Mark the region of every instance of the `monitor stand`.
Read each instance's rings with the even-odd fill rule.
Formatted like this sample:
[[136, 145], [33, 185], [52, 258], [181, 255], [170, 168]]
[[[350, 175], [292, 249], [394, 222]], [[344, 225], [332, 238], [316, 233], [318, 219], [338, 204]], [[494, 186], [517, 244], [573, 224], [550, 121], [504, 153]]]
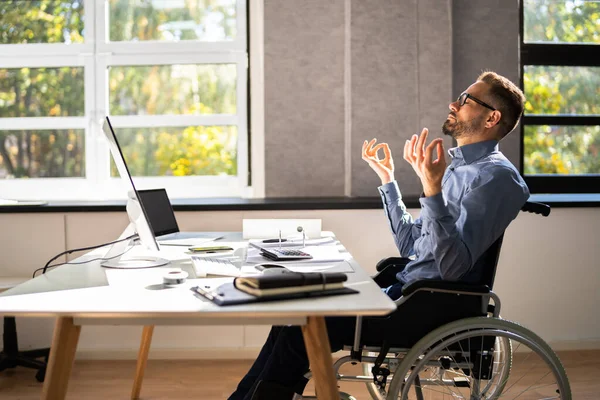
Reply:
[[[99, 265], [109, 268], [132, 269], [147, 268], [163, 266], [169, 264], [169, 260], [151, 255], [129, 256], [122, 260], [122, 258], [131, 246], [134, 246], [134, 238], [113, 244], [103, 258], [106, 259]], [[129, 198], [126, 209], [131, 221], [135, 221], [137, 217], [142, 211], [137, 200]], [[136, 234], [135, 222], [130, 222], [129, 224], [117, 240], [121, 240]]]

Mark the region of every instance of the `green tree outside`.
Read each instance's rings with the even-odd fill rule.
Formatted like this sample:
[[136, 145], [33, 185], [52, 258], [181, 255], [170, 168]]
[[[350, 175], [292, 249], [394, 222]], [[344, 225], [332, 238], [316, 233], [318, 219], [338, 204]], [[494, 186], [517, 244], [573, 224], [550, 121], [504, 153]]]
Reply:
[[[526, 126], [524, 130], [524, 173], [529, 175], [538, 174], [600, 174], [600, 126]], [[600, 115], [600, 67], [578, 67], [526, 66], [524, 74], [524, 89], [526, 98], [525, 113], [531, 115]], [[524, 42], [541, 43], [586, 43], [590, 45], [600, 45], [600, 3], [578, 0], [559, 2], [548, 0], [524, 0]]]
[[[109, 107], [111, 115], [129, 115], [236, 114], [236, 66], [228, 64], [210, 65], [128, 66], [110, 67], [109, 72]], [[237, 129], [226, 126], [195, 127], [118, 129], [117, 133], [132, 174], [139, 176], [237, 175]], [[110, 38], [114, 41], [173, 40], [232, 40], [236, 34], [236, 16], [235, 1], [208, 0], [162, 1], [140, 1], [110, 0]], [[18, 117], [84, 116], [84, 101], [84, 69], [80, 67], [22, 68], [0, 69], [0, 118]], [[85, 177], [85, 153], [84, 130], [68, 130], [9, 131], [0, 129], [0, 178], [55, 177]], [[82, 43], [85, 32], [83, 0], [7, 0], [0, 2], [0, 44], [53, 43]], [[211, 30], [207, 22], [214, 19]], [[174, 4], [185, 7], [167, 7]]]

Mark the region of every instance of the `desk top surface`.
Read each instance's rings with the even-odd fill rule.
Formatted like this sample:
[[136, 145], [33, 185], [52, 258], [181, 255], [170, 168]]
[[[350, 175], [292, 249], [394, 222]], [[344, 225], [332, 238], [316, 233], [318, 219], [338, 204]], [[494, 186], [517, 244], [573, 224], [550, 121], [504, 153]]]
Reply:
[[[106, 268], [101, 267], [99, 261], [82, 264], [66, 264], [0, 294], [0, 314], [20, 316], [70, 316], [80, 318], [126, 318], [130, 319], [143, 318], [193, 318], [217, 320], [235, 318], [263, 318], [302, 317], [310, 315], [385, 315], [395, 309], [395, 305], [370, 278], [354, 259], [348, 260], [354, 271], [348, 274], [347, 286], [357, 290], [359, 294], [259, 303], [220, 307], [207, 300], [196, 297], [189, 288], [200, 285], [214, 287], [232, 278], [217, 277], [212, 279], [189, 279], [179, 287], [164, 287], [158, 279], [162, 269], [178, 267], [188, 272], [191, 278], [196, 278], [188, 254], [178, 258], [172, 254], [170, 266], [149, 269], [124, 271], [121, 282], [109, 284]], [[228, 233], [218, 241], [225, 242], [241, 241], [241, 233]], [[158, 278], [156, 284], [149, 284], [153, 274]], [[180, 251], [183, 255], [185, 248], [179, 250], [170, 248], [170, 252]], [[145, 279], [136, 279], [137, 274]], [[133, 282], [128, 281], [130, 276]]]

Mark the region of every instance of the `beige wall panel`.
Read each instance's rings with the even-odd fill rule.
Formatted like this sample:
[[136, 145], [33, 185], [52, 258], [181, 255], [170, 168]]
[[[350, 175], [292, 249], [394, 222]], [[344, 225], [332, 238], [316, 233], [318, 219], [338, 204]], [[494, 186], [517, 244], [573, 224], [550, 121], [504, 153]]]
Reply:
[[31, 277], [34, 270], [44, 266], [49, 259], [65, 250], [65, 232], [64, 215], [60, 213], [37, 213], [33, 214], [0, 214], [0, 253], [2, 257], [0, 264], [0, 277]]
[[600, 272], [600, 247], [597, 239], [600, 235], [600, 209], [594, 208], [569, 209], [565, 208], [555, 208], [549, 217], [545, 218], [531, 214], [521, 213], [506, 232], [494, 290], [501, 296], [503, 316], [521, 323], [551, 342], [596, 340], [600, 339], [600, 320], [597, 316], [600, 303]]
[[272, 197], [315, 196], [343, 196], [344, 190], [344, 0], [310, 0], [296, 1], [264, 0], [265, 27], [264, 61], [265, 71], [265, 195]]
[[[130, 222], [125, 211], [121, 212], [73, 213], [66, 214], [66, 248], [71, 249], [92, 246], [117, 240]], [[71, 260], [83, 254], [84, 253], [75, 253], [69, 256]]]
[[226, 232], [233, 231], [238, 232], [242, 230], [241, 220], [242, 216], [242, 212], [234, 211], [180, 211], [175, 213], [178, 225], [181, 231], [219, 231]]

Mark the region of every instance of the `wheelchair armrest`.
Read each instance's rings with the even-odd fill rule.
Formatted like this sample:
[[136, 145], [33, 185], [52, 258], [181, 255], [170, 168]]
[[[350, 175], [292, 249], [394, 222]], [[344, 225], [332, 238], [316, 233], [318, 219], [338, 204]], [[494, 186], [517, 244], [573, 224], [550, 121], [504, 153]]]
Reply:
[[433, 280], [424, 279], [420, 280], [417, 280], [403, 286], [402, 291], [402, 296], [407, 296], [421, 289], [429, 289], [454, 292], [466, 292], [476, 294], [485, 294], [490, 293], [490, 288], [486, 285], [473, 284], [438, 280]]
[[409, 260], [405, 258], [399, 257], [388, 257], [390, 258], [385, 258], [379, 261], [376, 266], [376, 270], [379, 272], [386, 268], [387, 266], [392, 265], [396, 265], [396, 264], [404, 266]]

